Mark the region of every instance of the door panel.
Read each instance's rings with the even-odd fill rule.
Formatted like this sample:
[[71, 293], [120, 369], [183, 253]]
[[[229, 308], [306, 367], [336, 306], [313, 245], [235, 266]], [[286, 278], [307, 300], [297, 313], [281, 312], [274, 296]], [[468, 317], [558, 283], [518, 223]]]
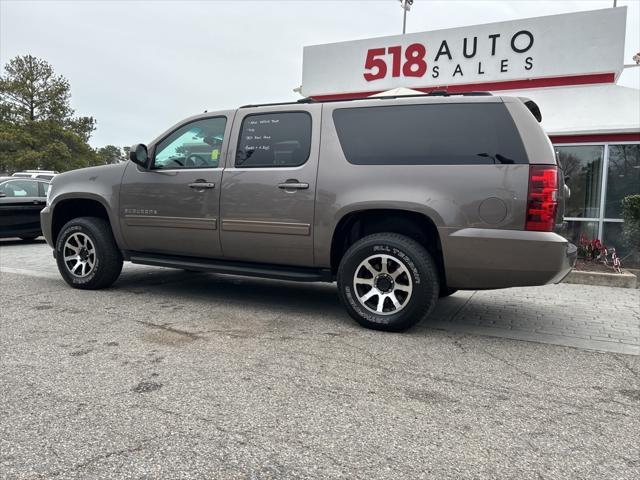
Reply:
[[1, 184], [0, 189], [6, 196], [0, 198], [0, 236], [6, 237], [11, 236], [18, 236], [22, 234], [35, 233], [40, 232], [40, 211], [45, 207], [45, 198], [40, 196], [39, 185], [40, 182], [29, 180], [12, 180]]
[[[120, 199], [120, 219], [121, 227], [128, 249], [136, 251], [207, 257], [220, 257], [220, 249], [217, 226], [221, 169], [176, 170], [170, 171], [144, 171], [131, 162], [126, 169], [121, 188]], [[188, 186], [199, 181], [215, 184], [213, 188], [198, 189]]]
[[147, 171], [130, 162], [126, 169], [120, 191], [120, 225], [127, 248], [134, 251], [213, 258], [221, 257], [218, 224], [220, 189], [223, 169], [218, 160], [223, 157], [232, 122], [225, 122], [225, 117], [212, 117], [186, 122], [176, 128], [150, 149], [154, 157], [152, 167]]
[[[234, 150], [229, 152], [226, 168], [223, 175], [221, 197], [221, 240], [223, 253], [226, 259], [288, 265], [313, 266], [313, 223], [318, 159], [321, 105], [306, 105], [303, 112], [291, 112], [291, 108], [273, 107], [266, 113], [264, 108], [242, 109], [237, 112], [231, 136]], [[307, 126], [309, 136], [304, 139]], [[287, 116], [292, 113], [300, 115]]]

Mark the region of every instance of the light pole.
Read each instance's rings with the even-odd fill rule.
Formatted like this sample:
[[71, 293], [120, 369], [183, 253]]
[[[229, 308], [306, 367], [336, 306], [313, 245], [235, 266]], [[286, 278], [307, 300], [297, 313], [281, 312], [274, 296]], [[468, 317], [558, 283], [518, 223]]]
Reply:
[[403, 28], [402, 33], [405, 34], [406, 32], [406, 20], [407, 12], [409, 11], [414, 0], [399, 0], [404, 11], [403, 14]]

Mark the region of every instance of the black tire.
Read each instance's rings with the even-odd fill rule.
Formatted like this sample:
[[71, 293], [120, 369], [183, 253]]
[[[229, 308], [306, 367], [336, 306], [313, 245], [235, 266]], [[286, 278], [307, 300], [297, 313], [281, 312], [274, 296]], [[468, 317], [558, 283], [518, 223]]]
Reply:
[[[378, 233], [362, 238], [351, 246], [342, 258], [338, 271], [337, 280], [340, 299], [350, 315], [361, 325], [367, 328], [386, 331], [401, 331], [410, 328], [429, 315], [437, 301], [439, 292], [439, 274], [435, 263], [426, 249], [414, 240], [403, 235], [392, 233]], [[355, 285], [353, 276], [362, 274], [362, 263], [368, 259], [381, 254], [391, 257], [391, 264], [404, 265], [405, 282], [413, 286], [411, 293], [405, 297], [401, 308], [395, 313], [384, 312], [386, 305], [394, 306], [383, 300], [382, 314], [374, 312], [358, 299], [360, 286]], [[371, 282], [374, 282], [380, 278], [372, 276]], [[396, 281], [399, 286], [402, 277], [397, 277]], [[391, 282], [391, 292], [396, 293]], [[410, 275], [411, 282], [405, 279]]]
[[[64, 225], [56, 241], [56, 259], [59, 271], [64, 279], [70, 286], [80, 289], [99, 289], [108, 287], [116, 281], [122, 271], [123, 261], [121, 253], [117, 246], [108, 222], [102, 218], [90, 217], [80, 217], [71, 220]], [[95, 252], [93, 268], [84, 276], [80, 276], [71, 272], [64, 259], [65, 254], [64, 250], [65, 244], [70, 237], [78, 233], [86, 235], [93, 244]]]
[[452, 295], [458, 291], [459, 290], [447, 287], [441, 287], [439, 294], [439, 298], [444, 298]]
[[41, 235], [29, 235], [27, 236], [20, 236], [21, 239], [25, 241], [31, 241], [39, 237]]

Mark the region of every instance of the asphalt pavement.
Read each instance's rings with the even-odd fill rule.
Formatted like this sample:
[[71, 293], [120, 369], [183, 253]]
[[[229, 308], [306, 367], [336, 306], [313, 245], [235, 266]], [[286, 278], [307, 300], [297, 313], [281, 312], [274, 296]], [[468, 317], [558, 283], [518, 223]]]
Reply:
[[632, 479], [640, 478], [640, 358], [637, 354], [640, 304], [638, 290], [562, 285], [489, 292], [463, 292], [442, 301], [431, 319], [406, 333], [394, 334], [362, 330], [342, 310], [333, 285], [293, 283], [126, 265], [121, 278], [112, 288], [101, 291], [71, 290], [56, 273], [50, 249], [44, 244], [3, 241], [0, 247], [0, 478], [367, 478], [516, 478], [520, 479], [575, 478]]

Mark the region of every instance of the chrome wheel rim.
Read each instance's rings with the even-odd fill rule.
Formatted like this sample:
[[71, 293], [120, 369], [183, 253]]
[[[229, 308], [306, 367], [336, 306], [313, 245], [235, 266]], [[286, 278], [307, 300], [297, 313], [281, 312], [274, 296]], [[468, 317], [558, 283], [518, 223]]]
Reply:
[[73, 275], [80, 278], [88, 276], [94, 269], [96, 261], [96, 254], [95, 247], [91, 239], [85, 233], [74, 233], [66, 239], [63, 249], [63, 256], [65, 265], [68, 271]]
[[413, 289], [412, 279], [408, 268], [403, 262], [392, 256], [384, 254], [376, 254], [368, 257], [359, 264], [354, 273], [353, 286], [356, 296], [360, 304], [370, 312], [380, 315], [390, 315], [395, 314], [405, 308], [411, 297]]

